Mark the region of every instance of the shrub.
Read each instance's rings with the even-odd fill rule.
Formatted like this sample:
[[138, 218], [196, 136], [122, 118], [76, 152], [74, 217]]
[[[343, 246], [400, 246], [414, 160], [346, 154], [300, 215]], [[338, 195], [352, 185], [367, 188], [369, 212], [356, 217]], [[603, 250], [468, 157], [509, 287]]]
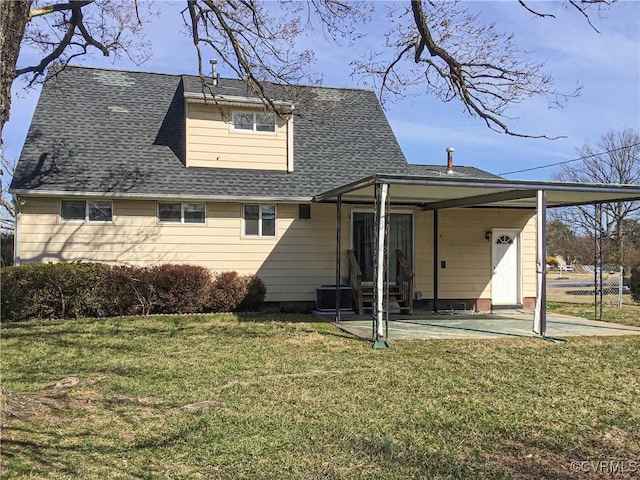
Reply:
[[197, 313], [203, 311], [208, 302], [211, 285], [211, 272], [202, 266], [190, 265], [163, 264], [150, 268], [151, 283], [155, 297], [155, 302], [151, 309], [153, 313]]
[[15, 321], [33, 318], [69, 318], [105, 316], [120, 316], [156, 313], [197, 313], [205, 311], [222, 311], [257, 310], [261, 308], [266, 292], [265, 284], [256, 275], [240, 276], [235, 272], [218, 273], [214, 279], [208, 269], [199, 266], [165, 264], [149, 268], [143, 267], [112, 266], [95, 263], [52, 263], [46, 264], [28, 264], [18, 267], [7, 267], [2, 269], [1, 296], [1, 321]]
[[245, 297], [237, 308], [238, 311], [257, 311], [261, 309], [263, 305], [267, 290], [263, 281], [256, 275], [248, 275], [244, 277], [246, 285], [246, 293]]
[[4, 267], [13, 265], [14, 249], [14, 233], [0, 232], [0, 265]]
[[239, 276], [236, 271], [219, 273], [215, 275], [212, 283], [208, 305], [209, 310], [215, 312], [227, 312], [236, 311], [247, 295], [247, 282], [243, 277]]
[[101, 288], [110, 266], [94, 263], [57, 263], [55, 264], [30, 264], [18, 267], [8, 267], [2, 270], [2, 320], [25, 320], [31, 318], [74, 318], [86, 316], [104, 316], [104, 296]]
[[105, 310], [107, 316], [147, 315], [151, 312], [156, 302], [155, 289], [152, 282], [153, 277], [149, 268], [124, 266], [115, 266], [106, 275], [103, 290], [105, 298]]
[[630, 283], [629, 285], [632, 298], [634, 301], [640, 303], [640, 266], [637, 266], [632, 269]]

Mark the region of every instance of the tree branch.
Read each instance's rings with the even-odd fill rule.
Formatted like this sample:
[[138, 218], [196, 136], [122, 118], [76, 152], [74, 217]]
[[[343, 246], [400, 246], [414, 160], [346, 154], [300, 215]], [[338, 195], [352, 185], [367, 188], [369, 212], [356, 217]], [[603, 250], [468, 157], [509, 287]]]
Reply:
[[32, 8], [29, 12], [29, 19], [45, 15], [56, 12], [61, 11], [71, 10], [75, 8], [81, 8], [89, 4], [94, 2], [96, 0], [73, 0], [68, 3], [60, 4], [56, 4], [39, 7]]
[[543, 18], [546, 17], [556, 18], [555, 15], [551, 14], [547, 14], [536, 11], [530, 8], [527, 3], [526, 4], [524, 0], [518, 0], [519, 4], [524, 8], [531, 13], [535, 15]]
[[[467, 108], [469, 112], [482, 118], [490, 129], [516, 137], [557, 139], [562, 137], [549, 137], [545, 135], [535, 135], [523, 134], [511, 131], [505, 123], [494, 113], [497, 109], [492, 109], [484, 104], [478, 97], [470, 92], [477, 91], [490, 95], [499, 100], [501, 104], [505, 105], [515, 100], [515, 98], [508, 98], [499, 94], [500, 85], [490, 84], [499, 89], [479, 91], [470, 80], [474, 75], [465, 74], [463, 65], [446, 50], [436, 43], [431, 33], [423, 8], [421, 0], [411, 0], [411, 6], [415, 23], [420, 36], [416, 42], [415, 63], [425, 61], [436, 68], [440, 74], [448, 83], [450, 87]], [[517, 72], [510, 71], [504, 67], [484, 62], [483, 67], [490, 71], [494, 70], [499, 73], [494, 77], [503, 78], [509, 74]], [[448, 70], [446, 72], [442, 70], [431, 61], [421, 58], [425, 47], [431, 56], [439, 58], [446, 64]]]
[[52, 53], [43, 58], [39, 64], [34, 66], [17, 69], [15, 74], [18, 76], [27, 73], [33, 72], [39, 74], [43, 74], [48, 65], [60, 56], [69, 45], [74, 35], [77, 24], [81, 22], [82, 16], [81, 7], [74, 5], [70, 7], [72, 10], [71, 20], [69, 21], [65, 35], [57, 46], [52, 52]]

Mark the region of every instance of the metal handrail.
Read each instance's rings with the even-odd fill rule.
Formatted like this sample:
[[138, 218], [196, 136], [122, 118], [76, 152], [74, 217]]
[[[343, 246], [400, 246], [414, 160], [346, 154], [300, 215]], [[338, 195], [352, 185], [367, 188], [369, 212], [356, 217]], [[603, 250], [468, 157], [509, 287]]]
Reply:
[[397, 249], [396, 252], [396, 287], [398, 288], [401, 299], [407, 306], [409, 313], [413, 313], [414, 285], [414, 279], [415, 275], [404, 254], [401, 250]]
[[354, 303], [357, 313], [361, 314], [363, 311], [362, 279], [362, 272], [354, 252], [353, 250], [348, 250], [347, 252], [349, 268], [349, 281], [351, 288]]

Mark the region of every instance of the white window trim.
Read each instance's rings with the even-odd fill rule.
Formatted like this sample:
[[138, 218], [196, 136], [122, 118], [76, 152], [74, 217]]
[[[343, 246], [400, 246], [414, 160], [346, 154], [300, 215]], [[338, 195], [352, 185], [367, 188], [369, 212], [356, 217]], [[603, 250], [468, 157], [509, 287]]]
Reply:
[[[61, 199], [59, 203], [59, 218], [61, 223], [74, 223], [78, 224], [81, 223], [104, 224], [114, 224], [114, 209], [112, 200], [101, 200], [77, 199], [67, 198], [65, 199]], [[111, 220], [90, 220], [89, 215], [89, 202], [109, 202], [111, 205]], [[62, 205], [64, 201], [70, 201], [79, 202], [84, 201], [85, 205], [85, 215], [84, 219], [67, 219], [63, 218]]]
[[[252, 203], [248, 204], [242, 204], [242, 238], [259, 239], [274, 239], [278, 237], [278, 209], [276, 204], [261, 204]], [[251, 234], [247, 234], [246, 231], [245, 206], [254, 205], [259, 207], [258, 216], [258, 235]], [[265, 206], [273, 206], [275, 211], [274, 214], [274, 235], [266, 236], [262, 235], [262, 208]]]
[[[207, 225], [207, 202], [183, 202], [161, 201], [157, 201], [156, 206], [156, 223], [159, 225], [173, 225], [196, 226], [202, 226]], [[181, 204], [181, 216], [180, 221], [164, 221], [160, 220], [160, 213], [159, 209], [161, 204]], [[191, 204], [204, 205], [204, 221], [199, 223], [191, 222], [185, 222], [184, 209], [186, 204]]]
[[[232, 110], [231, 112], [230, 131], [234, 133], [242, 133], [254, 135], [263, 135], [272, 136], [277, 135], [278, 129], [278, 124], [277, 119], [274, 113], [261, 111], [236, 110]], [[268, 131], [256, 131], [256, 114], [258, 114], [261, 113], [273, 115], [274, 119], [274, 131], [266, 132]], [[233, 118], [236, 113], [252, 114], [253, 118], [253, 130], [241, 129], [236, 129], [234, 124]]]

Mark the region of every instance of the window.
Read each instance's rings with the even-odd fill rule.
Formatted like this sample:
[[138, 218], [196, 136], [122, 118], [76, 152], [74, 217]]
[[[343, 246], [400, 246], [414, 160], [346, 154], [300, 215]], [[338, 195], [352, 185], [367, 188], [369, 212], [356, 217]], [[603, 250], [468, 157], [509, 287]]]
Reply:
[[206, 214], [205, 204], [201, 203], [158, 203], [158, 218], [159, 222], [168, 223], [205, 224]]
[[503, 235], [499, 236], [496, 242], [498, 244], [513, 244], [513, 240], [510, 236], [506, 235]]
[[275, 205], [244, 205], [244, 232], [245, 236], [275, 237], [276, 233], [276, 209]]
[[62, 200], [61, 205], [61, 219], [67, 221], [79, 221], [102, 222], [111, 222], [113, 219], [113, 206], [111, 201], [74, 200]]
[[276, 128], [275, 115], [271, 113], [257, 112], [233, 112], [232, 117], [232, 130], [237, 131], [272, 133], [276, 133]]

